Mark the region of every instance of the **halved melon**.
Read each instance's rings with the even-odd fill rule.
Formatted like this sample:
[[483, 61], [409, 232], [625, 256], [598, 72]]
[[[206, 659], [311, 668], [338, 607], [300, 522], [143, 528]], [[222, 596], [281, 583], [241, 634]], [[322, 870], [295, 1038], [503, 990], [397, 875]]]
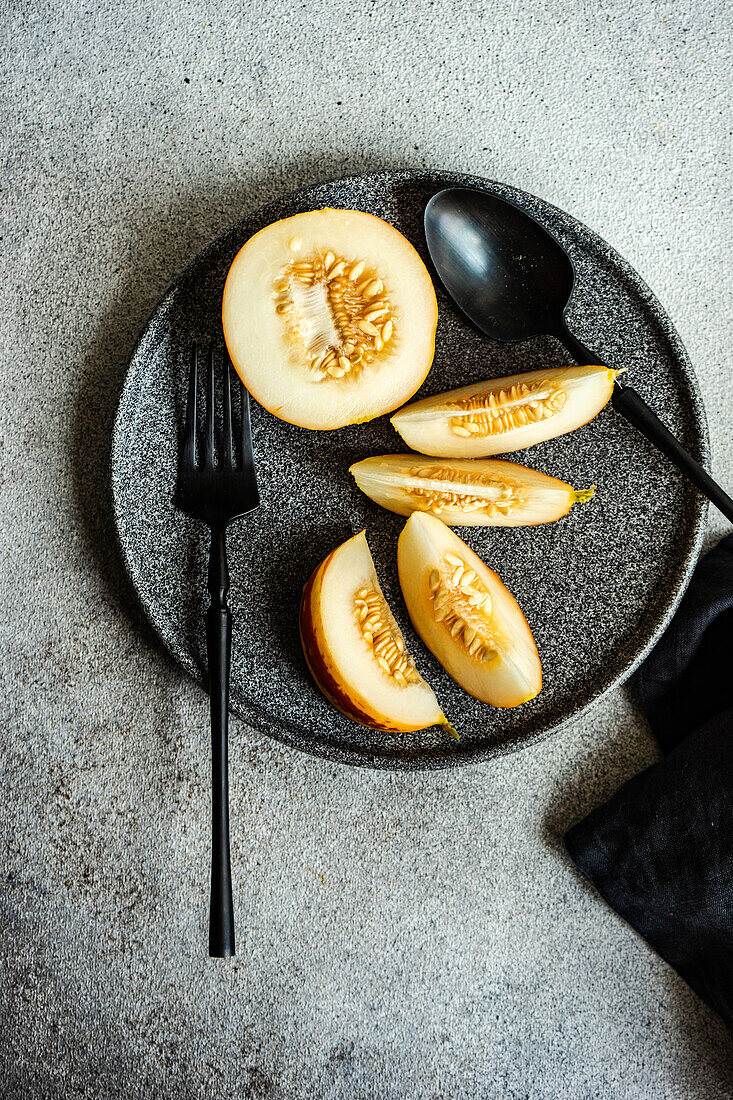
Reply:
[[594, 496], [594, 488], [577, 491], [567, 483], [515, 463], [498, 459], [475, 460], [454, 459], [428, 463], [415, 454], [373, 456], [351, 466], [350, 471], [363, 492], [381, 506], [404, 516], [418, 511], [431, 513], [450, 526], [528, 526], [554, 521], [567, 514], [575, 502], [587, 502]]
[[515, 707], [535, 697], [542, 687], [542, 668], [533, 635], [516, 601], [497, 575], [448, 527], [434, 516], [418, 512], [410, 516], [399, 538], [398, 553], [399, 578], [408, 611], [417, 632], [452, 678], [472, 696], [498, 707]]
[[403, 636], [382, 593], [364, 531], [334, 550], [315, 571], [304, 589], [300, 612], [300, 633], [305, 657], [314, 679], [325, 696], [348, 717], [363, 725], [387, 731], [412, 731], [447, 722], [429, 685], [423, 680], [406, 648]]
[[430, 277], [416, 250], [398, 230], [379, 218], [354, 210], [320, 209], [278, 221], [257, 233], [240, 249], [230, 268], [224, 289], [222, 315], [224, 334], [230, 357], [246, 388], [265, 408], [282, 419], [307, 428], [330, 429], [368, 420], [393, 410], [416, 393], [432, 364], [438, 306]]
[[595, 417], [611, 397], [616, 372], [604, 366], [572, 366], [524, 373], [474, 384], [419, 401], [401, 410], [390, 421], [408, 445], [419, 452], [433, 456], [473, 458], [515, 451], [575, 430]]

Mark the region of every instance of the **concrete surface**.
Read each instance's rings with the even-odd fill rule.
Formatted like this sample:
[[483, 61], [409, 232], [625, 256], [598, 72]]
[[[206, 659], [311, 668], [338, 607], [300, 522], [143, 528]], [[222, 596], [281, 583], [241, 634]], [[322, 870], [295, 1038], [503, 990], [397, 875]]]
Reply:
[[[0, 1091], [4, 1097], [305, 1098], [715, 1098], [733, 1095], [733, 1041], [716, 1017], [582, 882], [559, 847], [558, 833], [656, 756], [648, 731], [624, 691], [547, 744], [488, 766], [414, 776], [356, 770], [297, 755], [237, 725], [232, 746], [234, 864], [240, 955], [229, 963], [205, 957], [208, 785], [206, 699], [155, 646], [134, 609], [113, 551], [104, 466], [115, 399], [134, 338], [163, 290], [190, 257], [243, 211], [290, 187], [349, 170], [428, 164], [484, 173], [544, 196], [589, 223], [635, 265], [669, 309], [697, 367], [709, 414], [717, 476], [733, 486], [730, 344], [730, 54], [725, 5], [716, 0], [553, 1], [407, 0], [403, 2], [111, 3], [54, 5], [4, 4], [2, 67], [3, 248], [2, 381], [3, 740]], [[725, 524], [711, 515], [711, 540]]]

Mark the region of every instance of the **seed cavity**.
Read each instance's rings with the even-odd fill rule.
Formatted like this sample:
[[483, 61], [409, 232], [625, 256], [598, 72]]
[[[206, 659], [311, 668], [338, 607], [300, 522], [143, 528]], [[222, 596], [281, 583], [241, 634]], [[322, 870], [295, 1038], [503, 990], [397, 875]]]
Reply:
[[447, 552], [438, 567], [431, 570], [428, 580], [429, 591], [434, 617], [466, 651], [475, 661], [488, 662], [498, 657], [498, 644], [487, 620], [492, 608], [491, 598], [487, 587], [474, 571], [457, 555]]
[[403, 636], [382, 594], [374, 587], [363, 587], [357, 591], [354, 597], [354, 607], [355, 617], [362, 637], [371, 650], [377, 662], [384, 672], [396, 681], [399, 686], [421, 682], [421, 678], [411, 657], [407, 652]]
[[[281, 318], [290, 339], [290, 349], [293, 360], [301, 364], [304, 348], [307, 357], [309, 378], [314, 381], [354, 376], [375, 362], [388, 342], [396, 338], [398, 321], [382, 281], [363, 259], [339, 257], [331, 250], [306, 257], [297, 256], [283, 266], [272, 282], [275, 313]], [[293, 237], [288, 244], [292, 253], [302, 252], [303, 238]]]
[[[524, 489], [519, 483], [506, 478], [484, 473], [479, 474], [445, 465], [435, 464], [427, 466], [417, 466], [410, 469], [409, 475], [416, 483], [404, 486], [405, 493], [416, 500], [422, 510], [438, 515], [449, 510], [457, 510], [468, 514], [481, 512], [490, 517], [506, 515], [524, 500]], [[478, 487], [484, 490], [483, 496], [475, 491]]]
[[515, 384], [502, 389], [450, 402], [446, 407], [453, 414], [449, 420], [450, 431], [461, 438], [484, 437], [514, 430], [525, 425], [551, 417], [561, 410], [567, 398], [565, 391], [557, 380], [538, 379], [530, 383]]

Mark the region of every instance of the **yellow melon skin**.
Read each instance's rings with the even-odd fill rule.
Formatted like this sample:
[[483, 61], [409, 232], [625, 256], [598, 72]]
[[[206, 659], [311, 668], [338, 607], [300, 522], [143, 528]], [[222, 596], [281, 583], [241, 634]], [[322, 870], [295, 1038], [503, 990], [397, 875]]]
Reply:
[[[528, 702], [540, 692], [542, 685], [541, 662], [531, 630], [518, 604], [501, 580], [453, 531], [438, 519], [425, 513], [415, 512], [409, 518], [399, 538], [398, 547], [399, 578], [408, 613], [417, 632], [451, 677], [473, 697], [497, 707], [510, 708]], [[453, 633], [457, 621], [464, 621], [471, 633]], [[489, 599], [482, 609], [472, 601], [485, 599]], [[470, 646], [480, 646], [471, 654]]]
[[266, 227], [247, 241], [237, 254], [227, 275], [222, 302], [222, 322], [226, 344], [234, 367], [251, 395], [270, 412], [288, 422], [309, 429], [327, 430], [364, 422], [397, 409], [416, 392], [428, 374], [434, 355], [438, 305], [431, 279], [416, 250], [400, 232], [383, 220], [359, 211], [326, 209], [295, 215]]

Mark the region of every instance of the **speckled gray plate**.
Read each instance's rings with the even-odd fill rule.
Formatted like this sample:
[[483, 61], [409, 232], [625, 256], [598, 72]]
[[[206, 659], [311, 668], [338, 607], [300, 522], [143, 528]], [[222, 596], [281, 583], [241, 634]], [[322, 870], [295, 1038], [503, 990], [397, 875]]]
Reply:
[[[579, 431], [520, 453], [520, 461], [579, 486], [598, 485], [595, 500], [557, 523], [529, 529], [463, 529], [466, 541], [499, 572], [521, 605], [534, 632], [544, 666], [544, 686], [539, 698], [515, 710], [496, 710], [465, 695], [442, 670], [410, 628], [396, 578], [396, 540], [404, 521], [361, 496], [347, 471], [351, 462], [373, 454], [406, 450], [387, 419], [322, 434], [284, 424], [252, 402], [254, 449], [262, 501], [260, 508], [230, 529], [231, 603], [234, 616], [232, 710], [251, 725], [295, 747], [341, 761], [384, 767], [437, 767], [490, 757], [536, 742], [582, 712], [631, 673], [668, 622], [688, 580], [700, 548], [705, 507], [701, 499], [647, 441], [609, 407]], [[438, 189], [456, 184], [481, 187], [512, 199], [539, 219], [569, 250], [579, 275], [569, 314], [570, 328], [612, 366], [629, 368], [629, 380], [699, 460], [708, 460], [706, 422], [693, 372], [673, 325], [642, 280], [606, 243], [571, 217], [540, 200], [508, 186], [454, 173], [390, 171], [320, 184], [282, 199], [247, 217], [209, 247], [186, 270], [155, 311], [131, 360], [114, 427], [111, 471], [115, 514], [123, 559], [146, 614], [165, 645], [188, 673], [203, 682], [206, 657], [203, 629], [207, 540], [203, 529], [173, 509], [177, 430], [182, 414], [191, 341], [222, 343], [220, 304], [226, 272], [236, 252], [250, 235], [278, 218], [324, 206], [355, 208], [381, 216], [403, 231], [427, 261], [421, 220], [426, 202]], [[309, 677], [298, 642], [298, 607], [301, 589], [314, 567], [342, 540], [365, 527], [383, 586], [419, 666], [463, 737], [457, 743], [436, 729], [399, 736], [373, 731], [349, 722], [324, 700]], [[436, 281], [440, 316], [434, 365], [418, 396], [426, 396], [479, 379], [568, 362], [567, 355], [551, 337], [511, 346], [491, 344], [459, 315]]]

